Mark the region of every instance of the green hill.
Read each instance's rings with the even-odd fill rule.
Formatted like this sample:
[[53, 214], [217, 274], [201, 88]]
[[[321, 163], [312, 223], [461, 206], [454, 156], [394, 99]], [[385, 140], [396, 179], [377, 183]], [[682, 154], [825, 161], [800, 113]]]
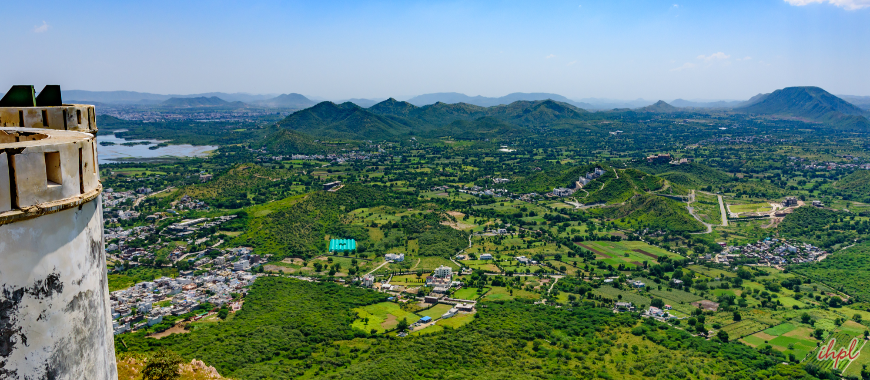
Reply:
[[595, 209], [595, 213], [599, 213], [623, 227], [638, 230], [649, 228], [653, 230], [666, 230], [678, 232], [684, 231], [689, 232], [696, 232], [704, 230], [704, 226], [690, 215], [685, 205], [679, 202], [660, 196], [643, 194], [633, 198], [621, 206]]
[[497, 139], [514, 138], [529, 135], [532, 130], [562, 124], [570, 124], [587, 119], [588, 112], [568, 104], [550, 100], [534, 101], [519, 101], [506, 105], [495, 106], [487, 108], [464, 103], [449, 104], [437, 103], [420, 107], [390, 98], [367, 109], [362, 108], [352, 103], [335, 104], [330, 102], [324, 102], [292, 114], [278, 123], [279, 126], [321, 138], [340, 138], [366, 140], [379, 140], [407, 136], [440, 137], [449, 135], [459, 139]]
[[840, 195], [847, 199], [864, 202], [870, 202], [870, 170], [857, 170], [852, 173], [842, 178], [833, 185], [838, 190]]
[[398, 118], [390, 118], [373, 113], [352, 103], [348, 102], [337, 105], [331, 102], [321, 102], [313, 107], [295, 112], [278, 123], [279, 127], [290, 129], [316, 137], [365, 140], [383, 140], [400, 134], [404, 134], [412, 130], [412, 125]]
[[402, 101], [398, 101], [393, 98], [389, 98], [368, 108], [368, 111], [376, 114], [383, 115], [403, 117], [412, 117], [418, 112], [419, 108], [407, 102]]
[[731, 181], [731, 177], [728, 173], [710, 167], [700, 163], [692, 162], [679, 165], [672, 165], [668, 163], [648, 163], [645, 161], [638, 161], [631, 164], [632, 167], [642, 171], [654, 174], [680, 186], [692, 188], [697, 188], [709, 185], [716, 185]]
[[271, 152], [282, 154], [314, 154], [325, 153], [331, 151], [330, 147], [326, 146], [314, 141], [314, 139], [301, 133], [286, 129], [277, 129], [274, 133], [268, 134], [263, 141], [263, 145]]
[[870, 245], [862, 244], [834, 253], [824, 260], [819, 262], [802, 264], [790, 267], [791, 270], [804, 276], [855, 296], [860, 303], [870, 301], [870, 289], [866, 286], [870, 281]]
[[847, 129], [858, 129], [863, 130], [870, 129], [870, 120], [866, 119], [867, 112], [837, 97], [818, 87], [790, 87], [777, 90], [770, 94], [753, 97], [747, 105], [735, 109], [739, 111], [758, 114], [775, 115], [803, 118], [812, 121], [827, 123], [834, 126]]
[[255, 194], [264, 189], [273, 188], [280, 184], [285, 185], [290, 173], [285, 170], [268, 169], [254, 164], [241, 164], [217, 175], [210, 181], [184, 187], [173, 195], [175, 199], [187, 195], [194, 198], [206, 201], [209, 205], [225, 208], [237, 208], [249, 205], [249, 194]]
[[643, 112], [668, 113], [671, 113], [679, 111], [679, 109], [661, 100], [651, 105], [644, 107], [638, 109], [638, 111]]

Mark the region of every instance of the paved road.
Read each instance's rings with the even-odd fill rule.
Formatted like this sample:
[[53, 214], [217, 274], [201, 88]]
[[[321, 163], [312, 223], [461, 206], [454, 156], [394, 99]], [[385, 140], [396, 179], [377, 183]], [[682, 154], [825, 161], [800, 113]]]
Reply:
[[368, 275], [376, 271], [382, 267], [383, 266], [389, 263], [391, 261], [385, 261], [380, 265], [369, 272], [365, 274]]
[[727, 211], [725, 206], [724, 203], [722, 195], [717, 195], [720, 208], [720, 212], [722, 217], [722, 226], [728, 227], [728, 224]]
[[695, 200], [695, 191], [693, 190], [689, 197], [689, 201], [687, 203], [687, 208], [689, 212], [692, 216], [706, 227], [706, 231], [702, 232], [692, 233], [693, 234], [708, 234], [712, 232], [712, 225], [704, 222], [697, 214], [696, 216], [694, 209], [691, 205]]

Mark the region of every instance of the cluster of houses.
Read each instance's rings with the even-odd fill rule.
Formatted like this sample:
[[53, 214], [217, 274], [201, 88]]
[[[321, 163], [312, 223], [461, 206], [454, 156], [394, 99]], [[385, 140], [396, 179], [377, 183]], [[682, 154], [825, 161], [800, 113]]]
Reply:
[[136, 248], [124, 247], [125, 243], [134, 240], [147, 238], [156, 232], [156, 228], [152, 225], [132, 227], [126, 230], [120, 227], [108, 227], [104, 229], [104, 240], [111, 243], [106, 246], [106, 252], [120, 251], [121, 256], [126, 256], [125, 259], [129, 260], [133, 253], [142, 249]]
[[193, 234], [197, 231], [219, 225], [236, 218], [236, 215], [227, 215], [213, 218], [205, 218], [189, 219], [170, 225], [162, 231], [162, 234], [173, 236], [181, 237]]
[[728, 264], [737, 259], [746, 258], [752, 258], [756, 259], [758, 264], [769, 266], [779, 266], [788, 264], [812, 262], [821, 260], [828, 253], [810, 244], [793, 241], [787, 239], [767, 238], [754, 243], [748, 244], [744, 246], [727, 246], [722, 253], [716, 256], [715, 260], [720, 263]]
[[[141, 282], [127, 289], [115, 291], [110, 294], [114, 333], [119, 334], [155, 325], [163, 322], [163, 318], [170, 315], [177, 316], [195, 311], [203, 304], [207, 303], [217, 308], [227, 304], [235, 311], [241, 307], [241, 303], [233, 303], [232, 293], [246, 294], [248, 285], [253, 283], [257, 276], [245, 271], [232, 272], [226, 269], [219, 269], [195, 276], [189, 273], [173, 278], [162, 277], [153, 281]], [[202, 310], [206, 313], [211, 310]]]
[[193, 198], [188, 195], [185, 195], [177, 201], [173, 206], [174, 209], [181, 210], [187, 209], [188, 210], [208, 210], [209, 206], [204, 202], [197, 199]]
[[580, 189], [584, 187], [593, 181], [599, 178], [607, 172], [597, 166], [592, 172], [587, 173], [583, 176], [579, 177], [578, 181], [576, 181], [573, 187], [569, 188], [559, 187], [561, 188], [554, 188], [552, 192], [549, 195], [556, 197], [565, 197], [570, 196]]

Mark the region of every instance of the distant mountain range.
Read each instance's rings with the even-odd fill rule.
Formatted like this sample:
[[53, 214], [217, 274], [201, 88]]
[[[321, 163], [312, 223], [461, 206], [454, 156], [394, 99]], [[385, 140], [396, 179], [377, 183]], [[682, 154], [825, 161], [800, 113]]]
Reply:
[[173, 107], [214, 107], [218, 106], [227, 107], [246, 107], [245, 103], [239, 101], [229, 102], [215, 96], [210, 97], [200, 97], [186, 98], [172, 97], [158, 104], [162, 106]]
[[295, 112], [279, 122], [278, 126], [317, 137], [364, 140], [381, 140], [403, 135], [416, 135], [432, 137], [452, 136], [456, 138], [477, 139], [504, 137], [516, 137], [529, 134], [535, 129], [544, 126], [575, 124], [584, 120], [588, 112], [569, 104], [550, 100], [532, 101], [518, 101], [505, 105], [485, 107], [465, 103], [449, 104], [441, 102], [420, 107], [390, 98], [367, 109], [349, 102], [342, 103], [322, 102], [310, 108]]
[[[278, 95], [237, 93], [213, 93], [182, 95], [167, 95], [128, 91], [99, 91], [65, 90], [63, 94], [64, 101], [82, 103], [158, 105], [173, 98], [211, 98], [216, 97], [227, 102], [243, 102], [253, 106], [296, 109], [301, 109], [311, 107], [318, 103], [310, 98], [296, 93]], [[510, 104], [517, 101], [539, 101], [548, 99], [583, 109], [592, 111], [622, 109], [638, 109], [653, 105], [653, 101], [641, 99], [624, 100], [597, 98], [569, 99], [561, 95], [550, 93], [514, 93], [499, 97], [468, 96], [460, 93], [448, 92], [418, 95], [409, 99], [407, 103], [420, 107], [437, 103], [456, 104], [462, 103], [482, 107], [489, 107]], [[678, 108], [740, 109], [756, 103], [769, 94], [760, 94], [746, 101], [724, 100], [715, 100], [711, 101], [675, 99], [668, 104]], [[865, 111], [870, 111], [870, 96], [862, 96], [840, 95], [840, 99]], [[364, 108], [372, 107], [382, 101], [374, 99], [353, 98], [334, 103], [341, 104], [349, 102]], [[185, 102], [174, 100], [170, 104], [184, 104]], [[816, 121], [823, 121], [828, 120], [826, 115]], [[186, 102], [194, 105], [196, 101]], [[851, 113], [836, 111], [849, 115]], [[205, 101], [202, 106], [208, 106]], [[753, 113], [753, 109], [746, 110]], [[806, 117], [795, 114], [793, 116]]]
[[742, 105], [734, 109], [736, 111], [760, 114], [794, 117], [812, 121], [828, 123], [837, 127], [853, 129], [870, 129], [870, 122], [867, 118], [869, 112], [839, 98], [818, 87], [790, 87], [778, 90], [768, 94], [758, 94]]
[[570, 104], [580, 108], [589, 109], [598, 109], [591, 104], [580, 102], [576, 102], [558, 94], [544, 93], [514, 93], [501, 97], [496, 97], [470, 96], [460, 93], [450, 92], [448, 93], [436, 93], [420, 95], [407, 100], [407, 102], [417, 106], [423, 106], [433, 104], [440, 102], [449, 104], [464, 103], [483, 107], [487, 107], [510, 104], [516, 101], [529, 101], [550, 100]]
[[838, 95], [838, 97], [858, 107], [866, 110], [870, 110], [870, 96], [862, 96], [842, 95]]
[[64, 90], [62, 93], [64, 100], [68, 99], [70, 100], [123, 104], [156, 104], [174, 98], [178, 98], [217, 97], [225, 101], [231, 102], [238, 101], [249, 103], [272, 98], [276, 95], [258, 95], [243, 93], [226, 93], [216, 92], [199, 94], [181, 95], [167, 95], [148, 93], [129, 91], [95, 91], [73, 90]]
[[746, 102], [744, 101], [712, 101], [708, 102], [692, 101], [681, 99], [677, 99], [669, 103], [674, 107], [687, 108], [731, 108], [736, 107]]

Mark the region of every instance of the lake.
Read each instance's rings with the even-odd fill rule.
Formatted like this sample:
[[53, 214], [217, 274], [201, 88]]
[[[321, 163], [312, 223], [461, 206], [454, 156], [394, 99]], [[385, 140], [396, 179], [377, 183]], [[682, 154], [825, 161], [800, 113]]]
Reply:
[[[165, 146], [153, 150], [148, 148], [162, 142], [159, 140], [125, 140], [117, 137], [113, 134], [109, 135], [99, 135], [97, 138], [98, 143], [103, 142], [112, 142], [116, 144], [108, 146], [98, 145], [98, 162], [101, 164], [116, 162], [123, 162], [129, 159], [142, 158], [151, 158], [172, 156], [175, 157], [198, 157], [207, 156], [209, 151], [217, 150], [218, 146], [197, 146], [186, 144]], [[147, 145], [123, 146], [121, 144], [127, 142], [147, 142]]]

